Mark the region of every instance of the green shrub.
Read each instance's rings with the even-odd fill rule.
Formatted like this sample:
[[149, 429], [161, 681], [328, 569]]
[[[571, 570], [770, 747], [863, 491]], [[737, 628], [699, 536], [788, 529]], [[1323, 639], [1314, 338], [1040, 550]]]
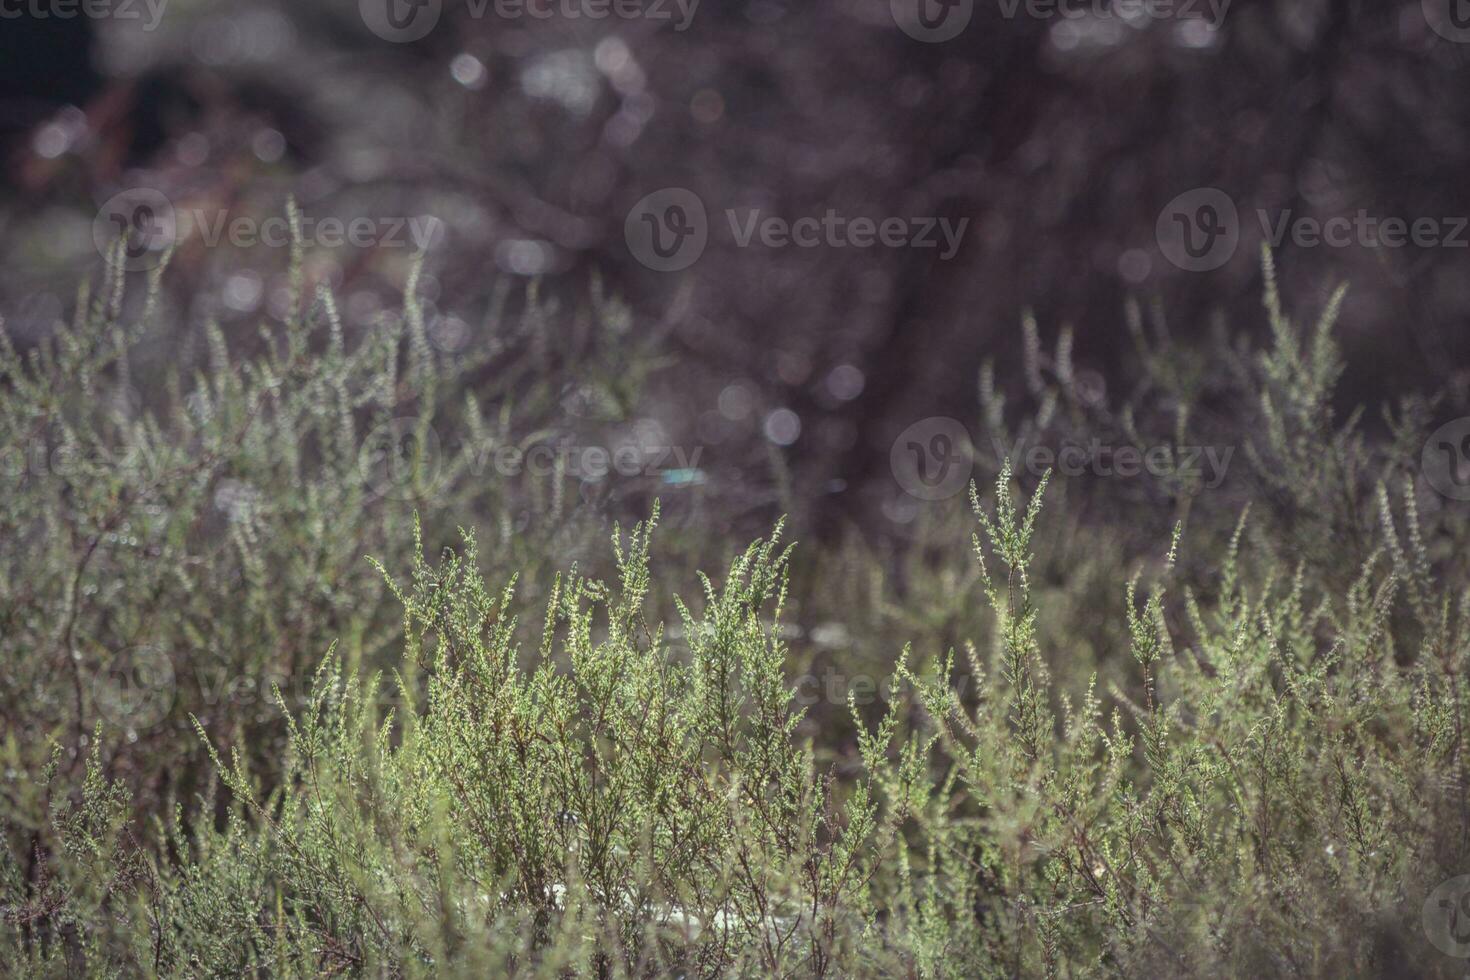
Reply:
[[[404, 564], [415, 507], [434, 517], [432, 540], [443, 540], [470, 516], [492, 530], [502, 568], [541, 574], [546, 550], [571, 550], [590, 529], [558, 474], [498, 473], [494, 453], [534, 442], [565, 422], [560, 402], [572, 383], [636, 393], [647, 360], [627, 338], [628, 311], [595, 293], [580, 320], [580, 345], [532, 287], [519, 316], [492, 308], [485, 327], [496, 343], [451, 356], [431, 347], [415, 289], [419, 267], [409, 269], [404, 311], [350, 344], [331, 292], [318, 286], [308, 303], [298, 270], [289, 321], [254, 338], [255, 355], [237, 355], [215, 324], [207, 325], [204, 363], [178, 363], [181, 328], [164, 321], [155, 301], [162, 270], [151, 275], [145, 303], [129, 308], [119, 265], [111, 266], [97, 291], [80, 293], [74, 321], [45, 345], [21, 355], [0, 335], [0, 435], [4, 439], [0, 534], [8, 545], [0, 559], [0, 649], [9, 667], [0, 678], [10, 733], [20, 738], [18, 768], [34, 769], [45, 761], [49, 738], [60, 737], [75, 755], [97, 720], [117, 727], [129, 742], [130, 782], [157, 795], [196, 793], [203, 760], [188, 717], [229, 724], [262, 761], [277, 753], [282, 729], [268, 698], [274, 682], [298, 696], [327, 645], [339, 641], [346, 661], [378, 664], [395, 622], [389, 591], [364, 556]], [[156, 333], [174, 347], [165, 363], [135, 364], [139, 349], [156, 352]], [[552, 330], [566, 335], [556, 364], [537, 362]]]
[[[1145, 445], [1162, 418], [1170, 448], [1210, 440], [1242, 447], [1243, 463], [1217, 488], [1172, 472], [1123, 505], [1162, 528], [1136, 537], [1110, 521], [1069, 517], [1107, 495], [1081, 481], [1034, 479], [1002, 463], [992, 494], [972, 493], [974, 554], [966, 568], [950, 510], [924, 515], [914, 547], [886, 555], [853, 541], [803, 560], [775, 534], [744, 549], [685, 601], [651, 555], [658, 512], [626, 534], [614, 528], [611, 575], [548, 574], [517, 535], [434, 541], [412, 516], [479, 512], [454, 493], [342, 508], [364, 480], [341, 429], [380, 392], [387, 353], [345, 354], [333, 331], [315, 354], [302, 325], [276, 360], [200, 379], [220, 422], [139, 423], [135, 440], [212, 462], [237, 428], [266, 446], [234, 463], [262, 493], [272, 525], [231, 529], [226, 547], [200, 551], [193, 522], [219, 468], [160, 497], [99, 482], [23, 488], [4, 510], [6, 533], [46, 528], [5, 562], [7, 689], [5, 816], [9, 856], [0, 881], [0, 960], [18, 975], [308, 976], [669, 975], [1451, 975], [1460, 962], [1431, 943], [1436, 887], [1470, 868], [1464, 735], [1470, 618], [1463, 516], [1412, 479], [1431, 403], [1409, 399], [1374, 433], [1333, 414], [1335, 295], [1317, 326], [1303, 334], [1281, 312], [1267, 263], [1270, 348], [1256, 354], [1229, 339], [1211, 356], [1142, 344], [1146, 383], [1120, 413], [1078, 396], [1064, 341], [1053, 358], [1031, 342], [1024, 381], [1038, 411], [1013, 423], [1031, 439], [1091, 431]], [[70, 714], [80, 636], [168, 636], [177, 665], [206, 656], [281, 687], [303, 664], [273, 660], [291, 629], [326, 653], [302, 702], [279, 690], [271, 713], [208, 712], [181, 686], [196, 749], [99, 722], [85, 691]], [[792, 681], [815, 655], [792, 622], [846, 621], [854, 670], [887, 660], [894, 693], [875, 704], [797, 706]], [[68, 333], [53, 358], [9, 359], [8, 433], [43, 422], [84, 433], [61, 405], [103, 372]], [[139, 778], [143, 766], [174, 766], [168, 753], [208, 752], [214, 776], [162, 784]], [[155, 562], [125, 564], [91, 540], [111, 531], [162, 549]], [[993, 383], [985, 384], [980, 424], [1013, 435]], [[157, 523], [105, 530], [119, 503]], [[414, 347], [410, 299], [407, 378], [430, 369]], [[376, 572], [335, 575], [371, 551], [382, 559]]]

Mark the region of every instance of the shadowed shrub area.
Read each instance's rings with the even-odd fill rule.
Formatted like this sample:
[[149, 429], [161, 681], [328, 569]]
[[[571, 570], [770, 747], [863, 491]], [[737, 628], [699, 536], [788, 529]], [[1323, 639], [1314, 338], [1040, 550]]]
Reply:
[[[286, 317], [241, 354], [214, 329], [200, 366], [179, 362], [162, 387], [131, 398], [132, 360], [156, 319], [160, 271], [129, 301], [119, 251], [108, 274], [78, 295], [72, 324], [27, 354], [0, 345], [0, 431], [7, 449], [0, 506], [1, 751], [0, 965], [15, 976], [983, 976], [1456, 975], [1462, 968], [1470, 851], [1464, 675], [1470, 663], [1467, 529], [1455, 471], [1422, 470], [1441, 452], [1433, 393], [1406, 395], [1370, 425], [1335, 407], [1337, 290], [1305, 325], [1286, 314], [1266, 255], [1263, 349], [1228, 336], [1176, 346], [1158, 314], [1130, 308], [1139, 383], [1111, 401], [1027, 318], [1013, 387], [987, 367], [967, 428], [995, 448], [969, 498], [922, 504], [905, 541], [865, 533], [789, 546], [782, 525], [748, 546], [737, 521], [697, 521], [699, 460], [572, 474], [562, 452], [528, 463], [550, 430], [594, 448], [654, 450], [619, 408], [660, 374], [657, 352], [628, 335], [626, 309], [594, 287], [578, 311], [548, 306], [532, 291], [493, 325], [504, 342], [469, 358], [430, 345], [411, 264], [402, 311], [349, 345], [330, 289], [295, 287]], [[1138, 454], [1137, 479], [1090, 479], [1055, 448], [1094, 443]]]

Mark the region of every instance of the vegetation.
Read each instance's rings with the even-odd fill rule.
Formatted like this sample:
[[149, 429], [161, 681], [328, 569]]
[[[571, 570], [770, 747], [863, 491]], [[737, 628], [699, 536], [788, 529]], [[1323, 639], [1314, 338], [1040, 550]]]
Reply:
[[[1340, 364], [1330, 329], [1343, 294], [1305, 331], [1283, 313], [1267, 258], [1267, 349], [1231, 338], [1208, 350], [1167, 344], [1161, 318], [1132, 313], [1143, 378], [1127, 405], [1109, 407], [1080, 388], [1065, 335], [1050, 355], [1029, 325], [1018, 418], [988, 371], [974, 427], [1015, 448], [1089, 434], [1134, 446], [1240, 446], [1232, 480], [1212, 489], [1178, 465], [1134, 493], [1001, 466], [971, 508], [931, 506], [908, 548], [885, 550], [865, 537], [793, 551], [780, 529], [735, 553], [717, 576], [683, 580], [684, 557], [657, 562], [659, 512], [612, 536], [607, 575], [572, 562], [564, 475], [477, 480], [476, 458], [530, 438], [556, 395], [508, 368], [488, 377], [429, 348], [409, 275], [404, 315], [349, 350], [325, 289], [242, 361], [214, 331], [205, 368], [138, 410], [110, 400], [156, 310], [147, 302], [127, 316], [120, 272], [79, 298], [75, 323], [29, 355], [4, 347], [4, 445], [43, 448], [50, 465], [9, 471], [0, 504], [0, 689], [4, 710], [0, 964], [21, 976], [909, 975], [913, 976], [1454, 974], [1461, 965], [1427, 940], [1420, 909], [1435, 886], [1470, 869], [1465, 674], [1470, 665], [1466, 521], [1414, 477], [1434, 404], [1408, 397], [1371, 431], [1331, 402]], [[823, 645], [796, 621], [846, 623], [845, 669], [891, 673], [878, 699], [849, 688], [806, 709], [792, 694]], [[619, 342], [589, 342], [571, 370], [613, 392], [634, 392], [647, 363], [618, 335], [619, 307], [593, 293], [593, 322]], [[519, 330], [546, 324], [532, 297]]]

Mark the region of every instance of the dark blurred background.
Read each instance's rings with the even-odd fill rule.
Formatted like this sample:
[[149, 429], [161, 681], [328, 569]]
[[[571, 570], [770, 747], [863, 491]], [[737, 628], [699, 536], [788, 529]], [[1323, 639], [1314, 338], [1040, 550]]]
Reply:
[[[1123, 311], [1128, 296], [1163, 305], [1174, 337], [1186, 343], [1217, 328], [1262, 333], [1258, 215], [1435, 219], [1451, 241], [1304, 246], [1288, 238], [1277, 251], [1289, 301], [1314, 310], [1337, 280], [1353, 284], [1339, 328], [1349, 365], [1341, 396], [1352, 402], [1462, 385], [1470, 358], [1470, 232], [1453, 230], [1470, 208], [1470, 7], [1461, 0], [1141, 0], [924, 2], [918, 23], [903, 0], [711, 0], [695, 5], [646, 0], [599, 19], [596, 1], [486, 5], [469, 0], [115, 1], [69, 17], [65, 0], [28, 0], [0, 17], [0, 307], [18, 344], [32, 343], [70, 308], [78, 280], [101, 264], [92, 229], [100, 208], [122, 190], [154, 187], [179, 208], [275, 216], [293, 194], [307, 215], [440, 217], [448, 231], [430, 250], [424, 288], [445, 350], [496, 342], [475, 330], [504, 280], [540, 279], [543, 295], [584, 295], [593, 279], [632, 302], [635, 333], [667, 355], [647, 395], [627, 410], [681, 445], [703, 447], [702, 465], [730, 509], [758, 516], [793, 509], [827, 529], [875, 512], [901, 522], [888, 452], [898, 432], [926, 416], [973, 417], [980, 365], [993, 358], [1002, 390], [1020, 373], [1021, 315], [1031, 308], [1048, 339], [1071, 327], [1076, 359], [1099, 389], [1127, 389], [1132, 353]], [[213, 318], [247, 342], [261, 319], [279, 315], [287, 268], [280, 249], [213, 246], [182, 235], [164, 296], [168, 358], [189, 358], [200, 324]], [[725, 213], [970, 219], [958, 253], [945, 261], [933, 249], [738, 247]], [[688, 270], [661, 274], [638, 262], [624, 237], [631, 207], [669, 186], [693, 190], [709, 210], [709, 247]], [[1218, 268], [1190, 272], [1173, 263], [1155, 231], [1171, 202], [1195, 188], [1220, 188], [1239, 208], [1239, 246]], [[308, 275], [338, 288], [349, 329], [361, 330], [398, 298], [409, 262], [403, 248], [313, 249]], [[916, 38], [945, 17], [969, 20], [948, 40]], [[413, 41], [379, 36], [433, 14], [432, 28]]]

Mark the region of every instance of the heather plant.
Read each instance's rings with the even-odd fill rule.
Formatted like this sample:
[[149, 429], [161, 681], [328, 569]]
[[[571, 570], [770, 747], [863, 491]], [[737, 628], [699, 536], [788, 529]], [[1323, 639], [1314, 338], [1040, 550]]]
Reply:
[[[418, 290], [420, 263], [406, 270], [404, 309], [363, 335], [349, 335], [331, 289], [308, 282], [300, 239], [291, 257], [290, 314], [251, 338], [205, 324], [203, 357], [195, 364], [159, 297], [164, 268], [149, 273], [143, 294], [128, 291], [120, 243], [99, 284], [79, 292], [72, 321], [41, 346], [20, 352], [0, 332], [0, 442], [4, 447], [0, 524], [0, 702], [5, 705], [4, 769], [11, 774], [39, 772], [61, 743], [60, 770], [79, 778], [95, 728], [102, 726], [109, 774], [137, 792], [144, 814], [175, 795], [189, 801], [206, 788], [210, 767], [189, 718], [221, 727], [220, 739], [251, 754], [260, 769], [274, 774], [286, 730], [270, 699], [275, 684], [297, 705], [306, 696], [312, 668], [334, 641], [346, 662], [381, 667], [392, 629], [391, 594], [365, 556], [406, 562], [413, 512], [422, 509], [432, 537], [472, 516], [490, 530], [499, 557], [537, 589], [549, 541], [569, 551], [600, 522], [587, 516], [597, 505], [570, 494], [561, 471], [496, 469], [497, 453], [549, 439], [580, 420], [563, 409], [568, 391], [603, 390], [634, 398], [646, 369], [625, 308], [594, 289], [585, 308], [568, 314], [531, 287], [523, 298], [504, 290], [483, 324], [493, 342], [451, 355], [432, 346]], [[45, 816], [44, 793], [31, 810], [14, 800], [6, 808], [22, 827]], [[9, 841], [22, 855], [33, 848], [36, 827], [26, 827]], [[173, 343], [160, 364], [160, 338]]]
[[[713, 976], [1454, 975], [1461, 967], [1443, 884], [1470, 869], [1464, 684], [1470, 624], [1462, 516], [1414, 477], [1433, 402], [1406, 399], [1373, 430], [1331, 400], [1340, 365], [1330, 333], [1342, 294], [1304, 331], [1282, 311], [1268, 257], [1265, 349], [1223, 337], [1210, 373], [1199, 350], [1171, 351], [1159, 320], [1136, 319], [1144, 379], [1123, 407], [1079, 395], [1065, 340], [1049, 356], [1031, 325], [1021, 381], [1037, 410], [1003, 406], [994, 379], [982, 385], [981, 422], [1008, 436], [1100, 433], [1173, 449], [1208, 439], [1242, 445], [1241, 462], [1218, 487], [1167, 470], [1105, 520], [1095, 511], [1112, 487], [999, 465], [988, 491], [973, 487], [968, 515], [934, 508], [907, 554], [845, 544], [805, 560], [775, 533], [735, 552], [719, 575], [684, 581], [657, 560], [658, 509], [627, 533], [613, 528], [606, 576], [566, 561], [553, 576], [489, 527], [437, 541], [413, 514], [437, 503], [408, 496], [377, 547], [371, 579], [310, 634], [320, 647], [302, 700], [276, 682], [260, 730], [281, 733], [264, 747], [248, 738], [243, 718], [191, 709], [190, 734], [212, 775], [135, 793], [136, 746], [106, 724], [52, 726], [46, 764], [7, 720], [6, 861], [0, 883], [0, 960], [16, 975]], [[806, 708], [794, 699], [794, 676], [814, 654], [793, 621], [846, 623], [852, 660], [892, 667], [886, 698]], [[32, 631], [6, 651], [23, 666], [51, 652]], [[271, 648], [261, 630], [236, 637], [245, 653]], [[292, 605], [268, 576], [257, 602]], [[150, 593], [117, 583], [122, 610]]]

